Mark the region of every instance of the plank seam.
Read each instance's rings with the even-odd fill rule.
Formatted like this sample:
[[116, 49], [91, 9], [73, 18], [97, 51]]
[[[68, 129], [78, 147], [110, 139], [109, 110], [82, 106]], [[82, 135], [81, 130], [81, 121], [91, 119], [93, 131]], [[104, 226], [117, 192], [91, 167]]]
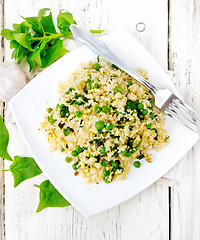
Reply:
[[[168, 7], [167, 5], [168, 11], [168, 44], [167, 49], [168, 47], [167, 51], [168, 49], [167, 55], [168, 53], [167, 59], [168, 57], [168, 70], [170, 70], [170, 33], [171, 29], [170, 22], [170, 0], [168, 0], [167, 3]], [[171, 188], [169, 185], [168, 190], [168, 201], [169, 207], [168, 205], [169, 221], [169, 240], [173, 239], [172, 238], [171, 234], [172, 230], [171, 225], [171, 210], [172, 212], [171, 205], [171, 196], [172, 190], [171, 192]]]

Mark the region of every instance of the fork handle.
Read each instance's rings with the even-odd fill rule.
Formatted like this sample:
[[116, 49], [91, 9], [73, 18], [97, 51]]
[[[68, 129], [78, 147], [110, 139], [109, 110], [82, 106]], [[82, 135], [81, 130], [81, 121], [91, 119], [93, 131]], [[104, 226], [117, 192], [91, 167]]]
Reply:
[[142, 84], [149, 90], [153, 93], [155, 94], [157, 92], [157, 88], [140, 75], [124, 62], [113, 53], [104, 42], [94, 37], [90, 31], [90, 30], [83, 26], [72, 24], [71, 23], [70, 28], [76, 41], [83, 44], [88, 46], [94, 52], [98, 55], [99, 55], [108, 61], [114, 64], [125, 72], [127, 73], [135, 79]]

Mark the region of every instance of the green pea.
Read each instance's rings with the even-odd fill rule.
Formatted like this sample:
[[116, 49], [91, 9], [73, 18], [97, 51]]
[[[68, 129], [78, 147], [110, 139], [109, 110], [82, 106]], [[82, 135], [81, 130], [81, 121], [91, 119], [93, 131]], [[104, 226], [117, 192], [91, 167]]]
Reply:
[[110, 175], [110, 170], [106, 170], [106, 168], [103, 172], [103, 174], [106, 178], [107, 177]]
[[108, 161], [106, 160], [102, 160], [102, 163], [101, 161], [102, 166], [106, 167], [108, 165]]
[[143, 109], [142, 112], [143, 117], [144, 116], [148, 114], [148, 110], [147, 109]]
[[69, 127], [65, 128], [63, 128], [63, 133], [66, 137], [67, 136], [69, 135], [71, 131]]
[[134, 165], [136, 168], [140, 168], [141, 164], [139, 161], [135, 161], [134, 164]]
[[113, 124], [111, 123], [107, 123], [106, 126], [106, 130], [108, 130], [109, 131], [113, 129]]
[[102, 112], [107, 113], [110, 111], [110, 107], [106, 105], [105, 105], [103, 106], [102, 107]]
[[82, 116], [82, 112], [80, 111], [76, 111], [75, 114], [76, 117], [81, 117]]
[[104, 145], [101, 150], [101, 154], [105, 155], [106, 153], [106, 147]]
[[79, 168], [77, 166], [79, 162], [77, 162], [73, 164], [72, 167], [75, 171], [76, 170]]
[[57, 121], [56, 120], [55, 118], [54, 120], [52, 116], [48, 116], [48, 121], [52, 124], [53, 124]]
[[66, 157], [65, 160], [68, 164], [69, 163], [73, 160], [69, 157]]
[[76, 150], [78, 154], [84, 151], [83, 150], [80, 146], [79, 146], [77, 146]]
[[73, 157], [77, 157], [78, 156], [78, 152], [75, 150], [74, 149], [71, 153], [71, 154]]
[[127, 157], [130, 157], [131, 155], [131, 154], [127, 148], [126, 150], [121, 152], [121, 153]]
[[112, 180], [111, 181], [107, 178], [109, 177], [104, 177], [103, 180], [105, 183], [109, 184]]
[[105, 127], [105, 123], [103, 121], [99, 121], [95, 123], [95, 126], [97, 130], [101, 130]]
[[100, 67], [100, 64], [99, 63], [95, 63], [93, 66], [93, 68], [97, 71], [99, 71]]
[[118, 92], [122, 93], [122, 87], [118, 85], [118, 87], [117, 85], [114, 89], [114, 93], [118, 93]]
[[142, 103], [139, 103], [137, 106], [138, 109], [141, 110], [145, 107], [144, 106]]
[[154, 119], [154, 115], [151, 111], [150, 115], [149, 115], [151, 119]]
[[119, 165], [114, 161], [112, 159], [111, 164], [113, 167], [117, 167]]
[[95, 105], [94, 110], [98, 115], [101, 111], [101, 107], [97, 105]]

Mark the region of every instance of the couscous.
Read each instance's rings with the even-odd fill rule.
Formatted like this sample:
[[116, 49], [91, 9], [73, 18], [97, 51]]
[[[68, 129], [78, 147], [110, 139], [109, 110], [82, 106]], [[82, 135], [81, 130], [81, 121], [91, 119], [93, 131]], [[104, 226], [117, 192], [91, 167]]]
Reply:
[[[152, 149], [159, 150], [166, 144], [167, 138], [167, 132], [164, 126], [164, 113], [154, 106], [152, 94], [146, 88], [116, 66], [98, 58], [96, 63], [91, 62], [83, 64], [70, 75], [65, 82], [59, 82], [59, 102], [55, 108], [48, 108], [45, 114], [41, 127], [45, 132], [49, 142], [51, 151], [58, 150], [65, 154], [67, 163], [71, 163], [76, 175], [80, 173], [87, 183], [93, 182], [98, 183], [103, 180], [107, 183], [111, 182], [115, 179], [124, 179], [131, 166], [138, 168], [141, 166], [141, 159], [146, 159], [150, 164], [152, 155], [147, 152]], [[143, 71], [138, 72], [147, 79], [147, 74]]]

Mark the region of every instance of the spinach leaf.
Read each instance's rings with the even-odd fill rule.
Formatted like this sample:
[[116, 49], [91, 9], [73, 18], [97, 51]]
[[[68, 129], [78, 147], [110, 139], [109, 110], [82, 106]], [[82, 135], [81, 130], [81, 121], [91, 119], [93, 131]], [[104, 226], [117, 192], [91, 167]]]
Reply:
[[34, 177], [42, 173], [42, 172], [33, 158], [27, 157], [23, 157], [15, 156], [14, 159], [13, 163], [10, 166], [10, 170], [14, 178], [14, 187], [18, 186], [19, 184], [27, 179]]
[[4, 159], [12, 161], [12, 159], [8, 153], [7, 150], [7, 148], [9, 140], [9, 134], [7, 129], [4, 123], [3, 119], [0, 114], [0, 157]]
[[45, 208], [50, 207], [65, 207], [71, 204], [56, 190], [56, 189], [51, 183], [49, 180], [46, 180], [39, 185], [33, 185], [36, 187], [40, 188], [40, 193], [39, 195], [40, 199], [38, 207], [36, 211], [36, 212], [40, 212], [41, 211]]

